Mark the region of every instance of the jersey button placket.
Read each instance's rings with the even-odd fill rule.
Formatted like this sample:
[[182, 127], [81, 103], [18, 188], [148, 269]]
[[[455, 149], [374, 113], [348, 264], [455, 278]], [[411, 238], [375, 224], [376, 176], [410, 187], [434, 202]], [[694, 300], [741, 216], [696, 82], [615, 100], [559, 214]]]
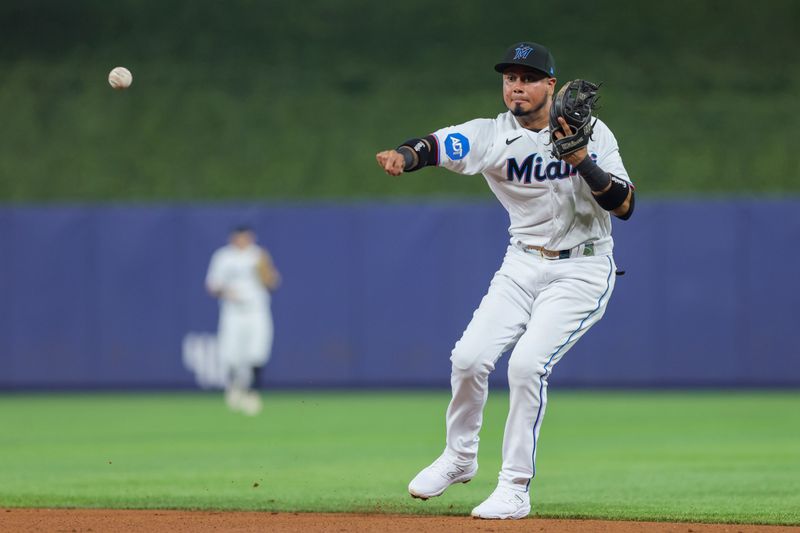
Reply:
[[560, 227], [559, 223], [560, 215], [559, 203], [556, 194], [558, 191], [555, 181], [550, 181], [551, 186], [550, 191], [550, 195], [551, 205], [553, 213], [553, 225], [556, 227]]

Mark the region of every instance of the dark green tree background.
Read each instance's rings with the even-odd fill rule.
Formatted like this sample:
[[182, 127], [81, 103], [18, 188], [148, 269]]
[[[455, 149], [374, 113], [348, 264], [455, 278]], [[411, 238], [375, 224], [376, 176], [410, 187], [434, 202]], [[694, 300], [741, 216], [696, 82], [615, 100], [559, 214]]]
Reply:
[[[557, 60], [559, 83], [579, 76], [604, 83], [599, 114], [617, 135], [626, 164], [642, 195], [775, 195], [800, 192], [800, 165], [795, 146], [800, 123], [800, 39], [795, 27], [800, 17], [800, 3], [788, 0], [643, 2], [630, 0], [586, 2], [523, 1], [483, 2], [408, 0], [400, 3], [357, 0], [285, 2], [242, 0], [106, 1], [9, 0], [0, 4], [0, 201], [40, 201], [361, 198], [396, 196], [489, 196], [482, 177], [458, 177], [436, 169], [394, 179], [382, 175], [374, 162], [374, 153], [409, 138], [476, 117], [492, 117], [503, 110], [499, 78], [491, 67], [510, 43], [530, 39], [550, 46]], [[109, 69], [120, 64], [133, 70], [134, 84], [127, 92], [112, 91], [105, 80]]]

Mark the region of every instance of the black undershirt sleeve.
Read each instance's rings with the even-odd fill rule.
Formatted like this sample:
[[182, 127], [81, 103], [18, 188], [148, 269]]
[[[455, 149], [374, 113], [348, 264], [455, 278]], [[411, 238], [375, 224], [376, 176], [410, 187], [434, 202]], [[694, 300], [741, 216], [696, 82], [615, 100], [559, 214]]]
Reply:
[[633, 190], [629, 183], [622, 179], [614, 175], [604, 171], [587, 155], [575, 168], [593, 192], [598, 192], [607, 189], [603, 193], [592, 195], [596, 202], [604, 209], [608, 211], [612, 211], [623, 205], [630, 191], [631, 199], [629, 210], [622, 216], [616, 215], [623, 220], [627, 220], [632, 215], [633, 209]]
[[426, 166], [434, 166], [438, 165], [438, 143], [434, 135], [429, 135], [423, 138], [413, 138], [401, 144], [396, 150], [403, 155], [405, 163], [404, 168], [404, 172], [410, 172], [418, 170]]

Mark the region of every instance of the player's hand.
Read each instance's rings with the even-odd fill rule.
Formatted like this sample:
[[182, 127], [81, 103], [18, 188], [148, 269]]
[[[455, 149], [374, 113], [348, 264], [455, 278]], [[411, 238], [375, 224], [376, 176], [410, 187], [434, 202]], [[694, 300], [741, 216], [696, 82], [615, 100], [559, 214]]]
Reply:
[[[579, 164], [588, 155], [588, 151], [586, 147], [584, 147], [574, 152], [566, 155], [562, 159], [573, 167]], [[559, 116], [558, 119], [561, 129], [564, 133], [555, 130], [554, 135], [556, 139], [561, 139], [573, 135], [572, 129], [563, 117]]]
[[387, 174], [394, 176], [398, 176], [404, 172], [404, 156], [395, 150], [386, 150], [376, 154], [376, 158], [379, 165]]
[[234, 303], [237, 303], [241, 301], [241, 299], [237, 293], [237, 292], [231, 289], [227, 289], [221, 292], [220, 296], [223, 300]]

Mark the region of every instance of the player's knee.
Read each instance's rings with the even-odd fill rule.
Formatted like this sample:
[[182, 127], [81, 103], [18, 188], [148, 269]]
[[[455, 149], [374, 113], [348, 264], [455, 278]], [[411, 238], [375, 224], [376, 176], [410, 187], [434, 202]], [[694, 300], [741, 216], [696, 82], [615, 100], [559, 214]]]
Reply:
[[455, 373], [477, 376], [487, 375], [494, 369], [493, 359], [481, 351], [465, 345], [459, 341], [456, 345], [451, 354], [452, 371]]
[[544, 374], [544, 369], [538, 362], [522, 361], [517, 361], [512, 358], [509, 362], [508, 371], [508, 375], [509, 385], [522, 384], [527, 384], [541, 375]]

